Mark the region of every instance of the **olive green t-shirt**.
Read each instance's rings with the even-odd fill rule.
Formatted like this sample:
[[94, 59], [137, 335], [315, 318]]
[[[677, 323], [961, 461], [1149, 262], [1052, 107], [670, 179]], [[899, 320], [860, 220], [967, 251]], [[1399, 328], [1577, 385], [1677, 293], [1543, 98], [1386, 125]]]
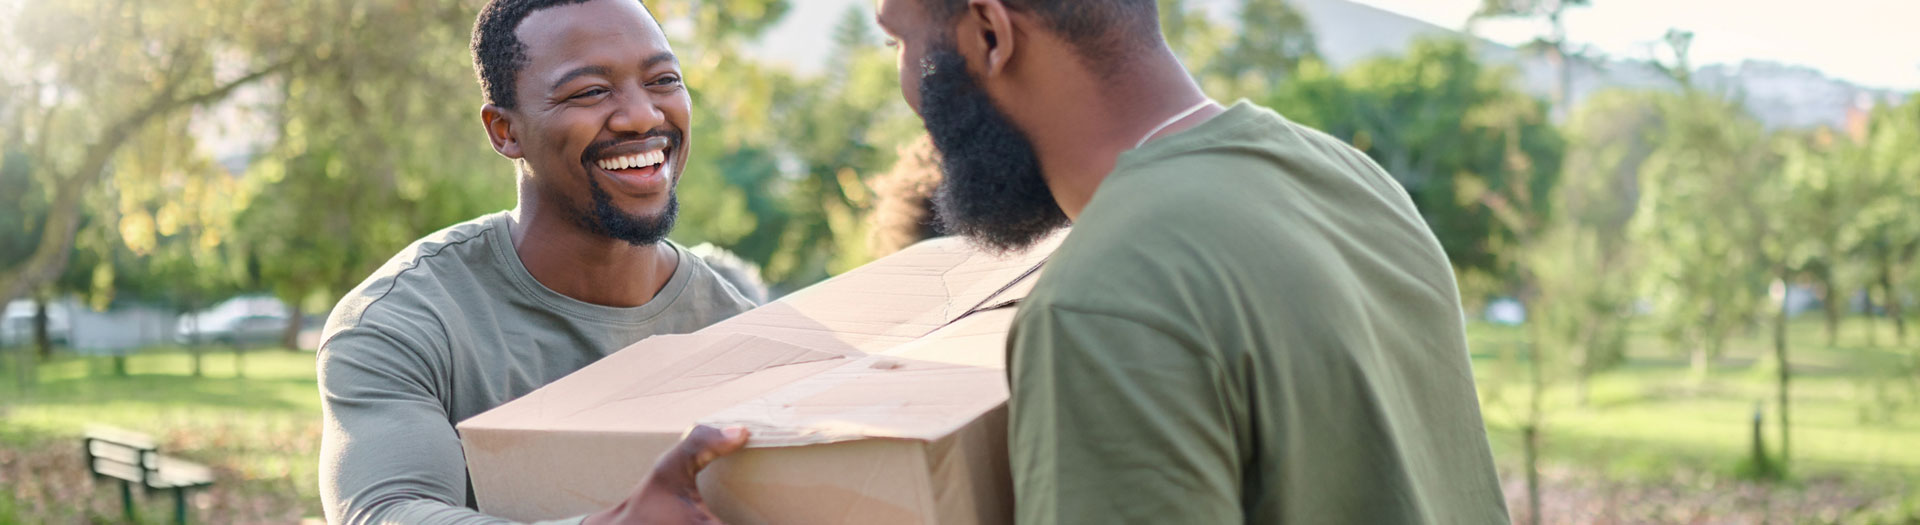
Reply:
[[495, 213], [430, 234], [402, 251], [341, 300], [329, 317], [317, 357], [323, 411], [319, 482], [324, 511], [329, 523], [465, 524], [505, 522], [473, 511], [463, 452], [455, 427], [458, 422], [524, 395], [650, 335], [690, 333], [753, 307], [698, 257], [675, 245], [680, 261], [672, 276], [651, 301], [635, 308], [615, 308], [584, 303], [548, 289], [527, 273], [512, 245], [507, 214]]
[[1121, 155], [1019, 311], [1011, 343], [1011, 453], [1020, 523], [1508, 523], [1479, 409], [1454, 276], [1444, 253], [1403, 189], [1365, 155], [1322, 133], [1290, 122], [1268, 109], [1241, 102], [1213, 119]]

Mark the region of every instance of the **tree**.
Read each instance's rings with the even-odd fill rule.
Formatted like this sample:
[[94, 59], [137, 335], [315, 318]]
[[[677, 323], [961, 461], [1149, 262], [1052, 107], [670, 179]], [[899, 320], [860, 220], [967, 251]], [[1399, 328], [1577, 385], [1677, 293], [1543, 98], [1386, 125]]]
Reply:
[[185, 111], [222, 101], [238, 90], [285, 71], [294, 63], [285, 45], [300, 31], [285, 29], [311, 27], [313, 20], [300, 18], [301, 9], [287, 4], [216, 0], [191, 4], [100, 0], [77, 0], [65, 2], [35, 2], [0, 7], [13, 25], [0, 40], [0, 55], [21, 57], [33, 67], [0, 71], [0, 87], [20, 127], [16, 134], [34, 178], [48, 186], [47, 208], [30, 256], [0, 271], [0, 301], [8, 300], [58, 277], [67, 265], [86, 198], [126, 154], [124, 147], [137, 135]]
[[1808, 244], [1802, 248], [1811, 251], [1804, 254], [1806, 275], [1818, 283], [1822, 289], [1828, 346], [1836, 343], [1841, 309], [1846, 299], [1844, 282], [1855, 282], [1851, 277], [1856, 266], [1852, 252], [1861, 244], [1862, 228], [1856, 227], [1858, 206], [1872, 197], [1865, 175], [1864, 152], [1848, 138], [1822, 128], [1783, 141], [1785, 183], [1789, 185], [1794, 196], [1791, 209]]
[[515, 177], [511, 164], [493, 152], [476, 122], [480, 98], [468, 52], [468, 34], [478, 6], [470, 2], [408, 2], [387, 0], [359, 3], [356, 9], [335, 15], [342, 44], [277, 85], [272, 93], [272, 143], [250, 160], [242, 192], [245, 202], [236, 219], [237, 264], [248, 269], [248, 288], [269, 291], [291, 308], [282, 342], [293, 348], [305, 312], [324, 309], [403, 247], [426, 233], [482, 214], [512, 206]]
[[1239, 28], [1216, 57], [1201, 70], [1206, 75], [1220, 79], [1217, 83], [1224, 84], [1225, 92], [1213, 94], [1224, 99], [1264, 94], [1281, 85], [1284, 80], [1295, 72], [1303, 60], [1317, 57], [1316, 40], [1303, 15], [1285, 0], [1243, 0], [1238, 17]]
[[1538, 287], [1537, 300], [1532, 304], [1530, 320], [1542, 330], [1540, 345], [1562, 348], [1575, 376], [1576, 404], [1586, 405], [1591, 376], [1624, 361], [1626, 337], [1631, 322], [1641, 255], [1629, 238], [1629, 226], [1640, 204], [1640, 171], [1658, 146], [1654, 134], [1661, 126], [1656, 99], [1648, 94], [1622, 91], [1609, 91], [1596, 94], [1571, 116], [1566, 125], [1569, 150], [1563, 173], [1553, 197], [1556, 214], [1528, 255], [1527, 265]]
[[1905, 344], [1907, 332], [1901, 282], [1914, 272], [1915, 264], [1920, 258], [1920, 219], [1913, 210], [1920, 209], [1920, 149], [1920, 99], [1911, 99], [1903, 105], [1878, 108], [1871, 115], [1865, 134], [1843, 148], [1854, 150], [1855, 169], [1863, 176], [1866, 196], [1853, 215], [1860, 233], [1859, 253], [1865, 257], [1872, 270], [1873, 284], [1879, 286], [1881, 301], [1887, 315], [1895, 324], [1897, 344]]
[[[836, 29], [828, 76], [797, 78], [737, 57], [733, 41], [716, 42], [700, 49], [688, 75], [695, 102], [695, 146], [681, 191], [685, 226], [674, 237], [684, 243], [712, 242], [766, 269], [768, 279], [778, 290], [791, 290], [871, 260], [865, 241], [868, 225], [860, 219], [874, 204], [867, 181], [892, 165], [897, 148], [915, 135], [919, 126], [898, 95], [895, 56], [879, 44], [864, 8], [856, 6], [844, 13]], [[710, 59], [727, 65], [708, 69]]]
[[1469, 33], [1474, 22], [1486, 19], [1515, 18], [1544, 19], [1548, 27], [1545, 34], [1528, 43], [1526, 47], [1544, 52], [1558, 72], [1558, 79], [1553, 103], [1557, 117], [1564, 117], [1571, 106], [1572, 75], [1571, 52], [1569, 48], [1563, 17], [1567, 10], [1576, 7], [1588, 7], [1592, 0], [1482, 0], [1481, 5], [1469, 21]]
[[[45, 213], [46, 197], [43, 186], [35, 180], [26, 153], [17, 149], [17, 138], [23, 129], [16, 122], [8, 124], [8, 129], [13, 130], [7, 142], [10, 146], [0, 152], [0, 267], [11, 267], [24, 263], [40, 234], [41, 222], [39, 218]], [[50, 350], [46, 331], [45, 294], [35, 294], [36, 304], [34, 338], [40, 359], [44, 360]], [[18, 365], [22, 372], [24, 387], [26, 372], [33, 364], [23, 345]], [[6, 115], [7, 100], [0, 98], [0, 115]], [[11, 300], [0, 300], [0, 307], [4, 307]]]
[[1668, 338], [1690, 348], [1695, 376], [1702, 379], [1732, 333], [1751, 324], [1770, 276], [1756, 246], [1765, 234], [1764, 226], [1755, 222], [1755, 193], [1767, 175], [1768, 149], [1760, 124], [1736, 104], [1713, 95], [1691, 90], [1660, 99], [1660, 111], [1664, 124], [1657, 138], [1664, 145], [1653, 153], [1640, 173], [1643, 206], [1634, 219], [1634, 239], [1644, 244], [1650, 255], [1651, 294]]
[[1510, 70], [1486, 68], [1472, 56], [1465, 43], [1457, 40], [1429, 40], [1416, 43], [1406, 56], [1371, 59], [1337, 75], [1312, 59], [1266, 102], [1290, 118], [1348, 141], [1373, 159], [1406, 188], [1463, 279], [1463, 293], [1515, 293], [1521, 288], [1516, 269], [1521, 238], [1551, 212], [1550, 196], [1558, 178], [1565, 142], [1545, 117], [1546, 103], [1517, 91]]

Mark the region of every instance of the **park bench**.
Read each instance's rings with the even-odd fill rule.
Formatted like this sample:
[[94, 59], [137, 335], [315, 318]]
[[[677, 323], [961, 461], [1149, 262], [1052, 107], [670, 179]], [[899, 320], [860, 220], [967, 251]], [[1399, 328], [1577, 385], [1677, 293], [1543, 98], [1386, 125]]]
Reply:
[[138, 433], [108, 428], [93, 428], [88, 431], [84, 440], [84, 447], [90, 471], [95, 478], [112, 478], [120, 482], [124, 513], [128, 522], [134, 522], [136, 517], [133, 495], [134, 486], [138, 485], [142, 491], [169, 490], [173, 493], [175, 522], [184, 525], [187, 521], [187, 491], [210, 486], [214, 479], [211, 469], [205, 466], [162, 455], [150, 437]]

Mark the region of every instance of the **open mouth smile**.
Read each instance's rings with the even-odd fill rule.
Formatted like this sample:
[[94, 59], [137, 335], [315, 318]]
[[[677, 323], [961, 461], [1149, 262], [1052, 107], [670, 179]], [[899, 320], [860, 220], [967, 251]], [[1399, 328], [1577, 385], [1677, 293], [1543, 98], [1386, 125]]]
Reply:
[[600, 158], [591, 160], [590, 164], [612, 181], [622, 192], [637, 195], [649, 195], [666, 191], [671, 188], [673, 181], [666, 163], [672, 150], [672, 141], [665, 137], [653, 137], [637, 142], [608, 148]]

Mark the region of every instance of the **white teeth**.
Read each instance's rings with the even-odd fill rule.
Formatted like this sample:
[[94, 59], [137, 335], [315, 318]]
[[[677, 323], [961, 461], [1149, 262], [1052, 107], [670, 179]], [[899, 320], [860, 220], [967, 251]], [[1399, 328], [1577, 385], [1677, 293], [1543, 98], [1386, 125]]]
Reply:
[[598, 166], [609, 171], [645, 167], [663, 163], [665, 159], [665, 151], [653, 151], [609, 159], [602, 160], [597, 163]]

